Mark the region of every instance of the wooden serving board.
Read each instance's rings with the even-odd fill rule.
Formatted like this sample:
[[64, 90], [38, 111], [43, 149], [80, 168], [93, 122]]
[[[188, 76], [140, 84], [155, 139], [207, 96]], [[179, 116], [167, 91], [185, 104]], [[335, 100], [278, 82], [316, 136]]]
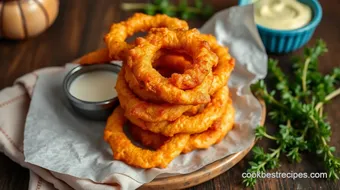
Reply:
[[[244, 158], [252, 148], [255, 144], [255, 140], [248, 148], [240, 152], [231, 155], [214, 162], [196, 171], [191, 173], [162, 178], [157, 178], [150, 182], [145, 184], [137, 189], [144, 190], [165, 190], [182, 189], [191, 187], [205, 182], [225, 172], [231, 168]], [[262, 108], [261, 120], [260, 125], [264, 125], [266, 117], [266, 107], [265, 102], [260, 98], [259, 101], [263, 109]], [[78, 63], [79, 59], [72, 62], [74, 63]]]

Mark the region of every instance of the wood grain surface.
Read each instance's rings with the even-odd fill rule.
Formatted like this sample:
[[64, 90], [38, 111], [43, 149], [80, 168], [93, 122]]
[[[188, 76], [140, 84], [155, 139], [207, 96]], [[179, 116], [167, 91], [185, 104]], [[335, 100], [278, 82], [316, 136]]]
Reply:
[[[134, 13], [121, 11], [119, 7], [122, 1], [118, 0], [60, 0], [60, 12], [55, 23], [45, 32], [37, 37], [23, 41], [18, 41], [0, 40], [0, 89], [12, 85], [15, 79], [29, 72], [43, 67], [54, 66], [59, 66], [84, 54], [104, 46], [103, 37], [112, 22], [117, 22], [133, 14]], [[317, 38], [321, 38], [325, 40], [330, 51], [320, 59], [321, 64], [320, 71], [324, 73], [328, 73], [336, 66], [340, 66], [340, 24], [339, 0], [328, 0], [326, 1], [320, 1], [322, 5], [324, 14], [321, 22], [309, 44], [313, 44]], [[340, 183], [322, 179], [282, 179], [267, 179], [261, 180], [256, 184], [256, 189], [340, 189]], [[0, 189], [10, 190], [27, 189], [29, 178], [29, 174], [28, 170], [23, 168], [9, 159], [4, 154], [0, 153]], [[238, 189], [243, 188], [241, 175], [248, 167], [247, 162], [251, 157], [250, 153], [241, 162], [223, 174], [209, 181], [197, 186], [190, 188], [195, 190], [204, 189]], [[337, 148], [336, 154], [340, 156], [340, 98], [336, 98], [331, 104], [326, 106], [329, 121], [332, 126], [332, 130], [333, 134], [331, 144]], [[304, 154], [303, 161], [299, 164], [292, 164], [285, 160], [282, 163], [282, 167], [277, 171], [284, 172], [324, 172], [322, 166], [318, 164], [317, 158], [313, 155]], [[288, 74], [291, 72], [289, 59], [293, 55], [301, 53], [301, 49], [291, 54], [285, 55], [269, 55], [272, 57], [277, 58], [281, 61], [280, 64]], [[212, 2], [217, 9], [223, 9], [237, 4], [237, 0], [213, 0]], [[195, 20], [190, 22], [190, 27], [200, 27], [204, 22], [204, 20]], [[261, 141], [260, 144], [267, 147], [274, 146], [273, 142], [267, 141]], [[268, 126], [275, 129], [269, 122]]]

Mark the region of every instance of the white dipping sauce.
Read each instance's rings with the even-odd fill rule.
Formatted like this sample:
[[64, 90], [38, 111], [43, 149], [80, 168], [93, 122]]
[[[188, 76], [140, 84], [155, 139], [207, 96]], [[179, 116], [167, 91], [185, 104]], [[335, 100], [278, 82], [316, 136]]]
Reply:
[[259, 0], [255, 2], [255, 19], [256, 23], [265, 27], [281, 30], [291, 30], [300, 28], [306, 25], [311, 21], [312, 17], [312, 11], [310, 7], [296, 0]]
[[115, 87], [117, 79], [117, 74], [111, 71], [103, 71], [97, 70], [99, 71], [94, 71], [82, 74], [72, 81], [71, 85], [70, 86], [69, 91], [71, 95], [81, 100], [91, 102], [96, 102], [108, 100], [113, 98], [117, 96], [117, 91], [116, 93]]

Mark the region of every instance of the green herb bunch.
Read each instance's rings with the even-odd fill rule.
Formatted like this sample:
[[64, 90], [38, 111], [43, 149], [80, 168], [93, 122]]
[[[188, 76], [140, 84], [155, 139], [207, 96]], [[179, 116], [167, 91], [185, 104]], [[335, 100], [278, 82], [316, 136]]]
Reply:
[[[331, 125], [327, 122], [323, 112], [323, 105], [338, 95], [340, 95], [340, 88], [336, 89], [340, 82], [340, 67], [333, 70], [331, 74], [323, 75], [318, 71], [318, 57], [327, 51], [326, 45], [322, 40], [318, 40], [314, 47], [305, 49], [303, 56], [293, 59], [294, 63], [293, 67], [295, 72], [294, 80], [289, 80], [287, 76], [279, 69], [277, 60], [270, 59], [268, 62], [268, 79], [275, 84], [272, 91], [268, 91], [263, 79], [251, 87], [256, 96], [263, 98], [270, 111], [268, 115], [272, 122], [279, 127], [277, 134], [268, 134], [264, 125], [256, 128], [256, 139], [266, 138], [275, 141], [277, 146], [267, 152], [262, 148], [256, 145], [252, 150], [253, 154], [253, 160], [249, 162], [250, 167], [246, 172], [253, 173], [260, 173], [280, 166], [280, 156], [285, 155], [292, 162], [301, 162], [301, 153], [307, 151], [320, 156], [325, 168], [328, 172], [328, 178], [335, 179], [339, 179], [340, 171], [340, 159], [334, 155], [335, 148], [329, 145], [331, 134]], [[247, 186], [254, 186], [258, 179], [252, 177], [243, 179], [243, 183]]]
[[212, 15], [214, 11], [212, 6], [208, 4], [206, 5], [203, 4], [203, 0], [195, 0], [194, 5], [195, 6], [189, 6], [187, 0], [180, 0], [178, 5], [172, 4], [167, 0], [155, 0], [151, 3], [122, 3], [121, 7], [123, 10], [130, 11], [141, 10], [147, 14], [152, 15], [159, 13], [165, 14], [171, 16], [177, 16], [185, 20], [198, 17], [208, 18]]

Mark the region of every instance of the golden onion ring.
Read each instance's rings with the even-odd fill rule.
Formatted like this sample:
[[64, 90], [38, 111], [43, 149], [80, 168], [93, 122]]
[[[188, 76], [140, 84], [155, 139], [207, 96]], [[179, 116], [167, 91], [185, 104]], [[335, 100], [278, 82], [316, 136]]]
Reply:
[[220, 118], [223, 113], [222, 109], [226, 107], [228, 101], [229, 93], [228, 87], [225, 86], [219, 90], [214, 94], [212, 99], [205, 108], [202, 112], [192, 116], [183, 115], [174, 121], [148, 122], [135, 117], [129, 112], [125, 112], [125, 115], [130, 122], [139, 127], [145, 130], [148, 130], [154, 133], [158, 133], [167, 136], [172, 136], [179, 133], [191, 134], [200, 133], [208, 129], [216, 120]]
[[152, 16], [140, 13], [136, 13], [127, 20], [112, 25], [109, 32], [104, 39], [106, 43], [109, 50], [109, 56], [113, 59], [119, 60], [123, 60], [125, 55], [126, 51], [133, 47], [133, 44], [128, 44], [125, 40], [129, 37], [133, 35], [138, 32], [146, 32], [153, 28], [168, 27], [166, 28], [175, 29], [180, 28], [185, 29], [189, 29], [187, 22], [179, 19], [170, 17], [166, 15], [156, 14], [158, 15]]
[[125, 134], [123, 129], [126, 119], [124, 116], [124, 111], [119, 105], [108, 119], [104, 132], [104, 140], [110, 144], [113, 154], [114, 159], [123, 161], [128, 164], [136, 167], [147, 168], [152, 168], [157, 167], [164, 168], [176, 157], [180, 154], [187, 143], [191, 135], [181, 134], [175, 135], [174, 137], [170, 138], [160, 147], [154, 151], [145, 149], [135, 146]]
[[[170, 30], [166, 28], [152, 28], [144, 40], [144, 38], [137, 38], [135, 42], [135, 47], [128, 52], [127, 63], [133, 72], [137, 79], [144, 83], [149, 88], [156, 88], [160, 85], [169, 88], [177, 88], [185, 90], [194, 88], [203, 82], [206, 76], [212, 71], [212, 67], [217, 64], [217, 57], [210, 49], [208, 42], [199, 37], [199, 33], [197, 29], [187, 30], [183, 30], [179, 29], [175, 30]], [[182, 74], [175, 73], [168, 79], [159, 74], [151, 65], [154, 55], [163, 48], [173, 50], [180, 49], [191, 55], [193, 67], [187, 70]], [[151, 77], [153, 80], [149, 81]]]
[[[165, 72], [176, 70], [180, 72], [192, 67], [191, 63], [188, 59], [183, 56], [182, 56], [176, 52], [165, 51], [157, 52], [156, 59], [153, 63], [153, 67], [156, 68], [159, 73], [167, 74], [171, 74]], [[130, 88], [137, 96], [143, 100], [148, 101], [155, 103], [165, 103], [158, 95], [142, 87], [135, 77], [131, 71], [130, 67], [125, 67], [125, 79], [129, 85]], [[164, 68], [164, 71], [161, 70]]]
[[[212, 67], [216, 65], [217, 61], [215, 54], [209, 50], [208, 42], [201, 40], [198, 36], [199, 33], [195, 30], [180, 30], [172, 31], [165, 28], [156, 28], [151, 30], [147, 38], [149, 41], [139, 37], [136, 41], [136, 47], [130, 50], [127, 57], [127, 63], [137, 80], [142, 82], [142, 85], [148, 90], [160, 96], [164, 101], [175, 104], [200, 104], [209, 102], [210, 98], [209, 91], [210, 85], [206, 85], [207, 80], [203, 80], [203, 82], [194, 89], [187, 90], [183, 90], [171, 84], [169, 80], [161, 75], [158, 71], [153, 68], [151, 63], [156, 52], [162, 48], [163, 42], [156, 45], [160, 39], [159, 38], [163, 39], [165, 42], [165, 47], [177, 49], [184, 48], [192, 48], [191, 50], [195, 52], [199, 51], [192, 57], [194, 62], [202, 63], [193, 66], [202, 71], [208, 71], [207, 74], [211, 73]], [[205, 74], [201, 74], [205, 79], [207, 78]], [[198, 80], [189, 80], [193, 82]], [[197, 87], [200, 87], [198, 92]]]
[[[207, 130], [203, 132], [198, 134], [194, 134], [190, 135], [190, 138], [187, 144], [181, 153], [187, 153], [192, 151], [196, 149], [205, 149], [210, 147], [211, 145], [219, 143], [232, 128], [234, 123], [235, 110], [232, 106], [232, 102], [229, 98], [226, 110], [227, 110], [221, 118], [214, 122], [212, 126]], [[158, 149], [164, 142], [170, 138], [162, 135], [150, 132], [151, 131], [144, 130], [134, 125], [130, 127], [130, 131], [133, 138], [145, 146], [150, 147], [154, 149]]]
[[200, 108], [201, 105], [175, 105], [167, 103], [159, 104], [144, 101], [138, 98], [129, 88], [127, 83], [124, 78], [125, 71], [126, 65], [124, 65], [118, 76], [116, 85], [116, 89], [118, 96], [119, 101], [121, 106], [129, 116], [132, 116], [145, 121], [154, 122], [169, 121], [173, 121], [180, 117], [184, 113], [191, 110], [191, 109], [195, 109]]
[[107, 48], [103, 48], [89, 53], [83, 56], [79, 59], [79, 64], [83, 64], [81, 65], [88, 64], [97, 64], [110, 62], [111, 60], [109, 56], [109, 52]]

